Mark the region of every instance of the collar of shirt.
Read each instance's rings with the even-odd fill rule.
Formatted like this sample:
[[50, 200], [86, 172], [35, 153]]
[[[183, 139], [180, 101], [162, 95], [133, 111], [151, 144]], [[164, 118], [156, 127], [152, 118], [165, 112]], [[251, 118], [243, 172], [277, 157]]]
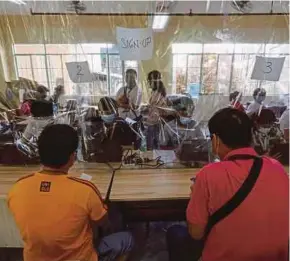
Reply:
[[244, 154], [256, 156], [257, 154], [255, 150], [251, 147], [246, 147], [244, 148], [236, 149], [229, 152], [224, 158], [224, 160], [228, 159], [231, 156], [240, 154]]

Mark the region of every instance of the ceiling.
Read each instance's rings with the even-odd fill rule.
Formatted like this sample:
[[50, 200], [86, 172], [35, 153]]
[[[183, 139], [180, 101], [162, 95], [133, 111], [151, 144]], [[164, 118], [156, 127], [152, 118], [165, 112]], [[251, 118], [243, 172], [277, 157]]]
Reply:
[[[240, 13], [231, 6], [231, 1], [215, 1], [211, 0], [197, 1], [170, 1], [81, 1], [86, 6], [86, 10], [81, 13], [105, 13], [116, 14], [124, 13], [128, 14], [141, 13], [153, 13], [156, 11], [156, 7], [162, 3], [165, 2], [165, 5], [170, 6], [169, 12], [176, 14], [189, 14], [190, 12], [193, 14], [231, 14]], [[21, 14], [40, 13], [70, 13], [68, 6], [71, 4], [71, 1], [24, 1], [26, 5], [20, 5], [12, 2], [13, 0], [9, 1], [0, 1], [0, 14]], [[252, 5], [252, 9], [250, 13], [271, 13], [271, 6], [272, 8], [272, 13], [285, 13], [289, 14], [289, 1], [281, 1], [277, 0], [275, 1], [251, 1]]]

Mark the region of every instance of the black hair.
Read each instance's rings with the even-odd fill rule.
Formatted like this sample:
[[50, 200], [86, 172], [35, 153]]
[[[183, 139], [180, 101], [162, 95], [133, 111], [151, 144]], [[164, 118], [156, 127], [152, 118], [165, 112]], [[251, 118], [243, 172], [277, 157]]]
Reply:
[[149, 71], [147, 78], [147, 80], [148, 82], [153, 81], [153, 90], [157, 90], [162, 96], [166, 97], [166, 89], [161, 79], [161, 73], [159, 71], [155, 70], [154, 70], [150, 72]]
[[241, 92], [235, 91], [233, 92], [229, 95], [229, 101], [231, 102], [236, 100], [240, 93]]
[[50, 125], [45, 128], [40, 135], [38, 139], [38, 147], [40, 159], [41, 163], [45, 166], [53, 168], [59, 168], [67, 164], [69, 160], [72, 153], [76, 152], [78, 145], [78, 140], [79, 142], [77, 131], [70, 126], [65, 124], [56, 124], [54, 125]]
[[112, 99], [114, 98], [106, 97], [102, 97], [104, 98], [101, 98], [98, 104], [99, 111], [111, 111], [115, 113], [117, 113], [118, 106], [116, 100]]
[[136, 70], [132, 69], [127, 69], [126, 72], [126, 74], [132, 73], [136, 75], [137, 77], [137, 73]]
[[213, 115], [209, 121], [208, 125], [209, 131], [211, 135], [215, 134], [221, 139], [224, 144], [230, 148], [234, 149], [246, 147], [250, 146], [252, 142], [252, 131], [253, 125], [250, 119], [245, 113], [233, 108], [225, 108], [220, 110]]
[[263, 88], [256, 88], [253, 93], [253, 97], [254, 99], [257, 95], [262, 94], [265, 96], [266, 96], [266, 90]]

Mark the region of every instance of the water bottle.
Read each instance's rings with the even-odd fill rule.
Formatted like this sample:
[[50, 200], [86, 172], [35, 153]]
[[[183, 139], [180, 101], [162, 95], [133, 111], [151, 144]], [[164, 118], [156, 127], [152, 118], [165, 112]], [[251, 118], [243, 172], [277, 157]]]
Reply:
[[58, 105], [55, 103], [53, 103], [53, 112], [54, 116], [56, 116], [58, 112]]
[[140, 149], [141, 152], [146, 152], [147, 150], [147, 143], [146, 138], [144, 135], [141, 140], [141, 144]]

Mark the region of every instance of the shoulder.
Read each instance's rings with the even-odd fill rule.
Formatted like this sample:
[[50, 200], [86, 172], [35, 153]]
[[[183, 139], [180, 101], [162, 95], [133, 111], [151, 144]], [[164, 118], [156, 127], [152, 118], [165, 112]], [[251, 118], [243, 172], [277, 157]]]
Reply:
[[78, 186], [82, 189], [87, 191], [90, 192], [95, 192], [101, 199], [101, 195], [97, 187], [91, 182], [80, 178], [74, 177], [67, 177], [67, 178]]
[[286, 171], [284, 166], [277, 160], [268, 156], [263, 156], [263, 165], [264, 163], [263, 169], [272, 174], [272, 173], [279, 174], [279, 173], [282, 174], [282, 173], [287, 175], [288, 178], [288, 174], [287, 171]]
[[123, 93], [125, 88], [124, 86], [120, 88], [119, 89], [116, 94], [116, 96], [120, 95], [122, 91]]
[[22, 177], [17, 180], [16, 183], [17, 183], [21, 182], [19, 181], [30, 180], [28, 179], [34, 177], [34, 173], [32, 174], [30, 174]]
[[225, 166], [223, 166], [227, 163], [222, 161], [220, 162], [218, 162], [210, 163], [205, 166], [198, 172], [197, 176], [200, 178], [205, 179], [208, 181], [209, 181], [216, 178], [214, 177], [220, 177], [220, 175], [219, 174], [225, 170]]

